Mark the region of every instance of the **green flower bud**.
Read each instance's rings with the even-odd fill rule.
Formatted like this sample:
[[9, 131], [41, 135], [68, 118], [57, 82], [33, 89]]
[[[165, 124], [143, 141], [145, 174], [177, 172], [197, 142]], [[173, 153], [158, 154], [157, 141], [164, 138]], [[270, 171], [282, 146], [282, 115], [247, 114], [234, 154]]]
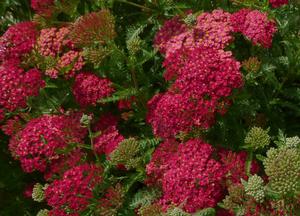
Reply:
[[171, 209], [170, 207], [164, 216], [190, 216], [190, 214], [183, 211], [181, 208], [177, 207], [172, 207]]
[[40, 210], [37, 214], [37, 216], [48, 216], [49, 210], [45, 209]]
[[37, 202], [41, 202], [43, 201], [45, 197], [44, 196], [44, 191], [47, 187], [48, 185], [47, 183], [44, 187], [42, 184], [38, 183], [36, 183], [33, 188], [32, 196], [33, 200]]
[[138, 141], [133, 138], [129, 138], [121, 142], [119, 145], [110, 155], [111, 162], [116, 165], [119, 164], [124, 164], [127, 169], [136, 168], [140, 163], [142, 159], [140, 156], [140, 145]]
[[160, 205], [158, 204], [154, 204], [150, 205], [147, 205], [140, 208], [138, 212], [138, 215], [143, 216], [163, 216], [163, 213]]
[[88, 115], [84, 114], [83, 114], [80, 120], [80, 123], [85, 126], [88, 126], [90, 123], [92, 119], [92, 117]]
[[263, 130], [262, 128], [258, 127], [253, 127], [248, 133], [245, 139], [245, 143], [246, 145], [251, 147], [255, 150], [266, 147], [267, 146], [270, 144], [270, 136], [268, 135], [268, 131], [270, 130]]
[[255, 174], [256, 175], [251, 176], [248, 180], [248, 182], [244, 185], [246, 194], [250, 196], [254, 197], [254, 198], [257, 202], [262, 203], [264, 200], [265, 194], [264, 183], [263, 179], [259, 176]]
[[189, 26], [193, 26], [196, 22], [197, 18], [196, 20], [196, 15], [194, 14], [188, 14], [184, 19], [183, 21]]
[[293, 148], [281, 148], [277, 149], [271, 148], [267, 153], [267, 158], [263, 161], [264, 169], [265, 167], [265, 172], [269, 178], [269, 184], [271, 189], [276, 192], [282, 195], [293, 194], [297, 193], [300, 189], [300, 150]]
[[128, 51], [132, 54], [136, 54], [141, 48], [142, 43], [143, 41], [138, 37], [136, 37], [127, 41], [127, 47]]

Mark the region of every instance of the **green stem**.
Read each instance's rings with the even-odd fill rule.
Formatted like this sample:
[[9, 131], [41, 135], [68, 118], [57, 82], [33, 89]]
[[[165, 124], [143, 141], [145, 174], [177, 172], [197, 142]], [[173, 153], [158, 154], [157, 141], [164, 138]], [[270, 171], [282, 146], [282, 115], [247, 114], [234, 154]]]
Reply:
[[117, 0], [115, 1], [119, 2], [131, 5], [142, 9], [147, 11], [151, 11], [153, 10], [149, 8], [139, 4], [132, 2], [124, 0]]
[[93, 139], [93, 137], [94, 139], [93, 134], [89, 123], [87, 127], [88, 129], [89, 137], [90, 139], [91, 149], [93, 152], [95, 156], [97, 162], [99, 162], [99, 158], [96, 151], [95, 152]]
[[251, 174], [251, 166], [253, 158], [253, 152], [252, 149], [249, 153], [246, 163], [246, 173], [249, 177]]

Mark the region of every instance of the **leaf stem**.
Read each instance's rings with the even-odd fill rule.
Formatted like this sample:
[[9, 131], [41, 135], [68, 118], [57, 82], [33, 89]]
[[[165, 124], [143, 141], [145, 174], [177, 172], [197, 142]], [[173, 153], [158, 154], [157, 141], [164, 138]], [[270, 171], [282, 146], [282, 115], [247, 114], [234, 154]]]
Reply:
[[142, 9], [147, 11], [151, 11], [153, 10], [149, 8], [139, 4], [132, 2], [124, 0], [117, 0], [115, 1], [119, 2], [131, 5]]

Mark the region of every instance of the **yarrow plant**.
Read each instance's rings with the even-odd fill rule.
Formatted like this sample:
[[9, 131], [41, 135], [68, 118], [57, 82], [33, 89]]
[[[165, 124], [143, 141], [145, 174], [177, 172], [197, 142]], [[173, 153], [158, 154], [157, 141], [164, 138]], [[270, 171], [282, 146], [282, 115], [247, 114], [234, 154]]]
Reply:
[[296, 215], [300, 212], [299, 157], [300, 136], [299, 117], [300, 104], [299, 71], [300, 44], [299, 29], [299, 6], [295, 1], [279, 0], [260, 1], [256, 0], [239, 0], [221, 1], [127, 0], [101, 1], [30, 0], [17, 2], [5, 1], [0, 12], [1, 21], [0, 52], [0, 197], [5, 197], [0, 204], [0, 215], [77, 216], [193, 216], [231, 215], [262, 216]]

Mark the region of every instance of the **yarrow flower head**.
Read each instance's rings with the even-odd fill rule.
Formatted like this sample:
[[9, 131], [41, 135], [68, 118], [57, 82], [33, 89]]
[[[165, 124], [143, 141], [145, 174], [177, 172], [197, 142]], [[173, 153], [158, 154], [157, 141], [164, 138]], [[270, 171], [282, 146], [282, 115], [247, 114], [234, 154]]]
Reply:
[[63, 27], [59, 29], [53, 27], [53, 28], [42, 29], [39, 37], [37, 43], [39, 53], [44, 56], [48, 56], [55, 57], [62, 52], [62, 51], [65, 46], [70, 47], [72, 47], [72, 43], [68, 36], [70, 32], [69, 28], [65, 27]]
[[266, 48], [270, 48], [272, 43], [272, 39], [275, 32], [277, 31], [276, 24], [273, 20], [269, 20], [266, 13], [263, 13], [257, 10], [241, 9], [241, 10], [233, 14], [232, 15], [231, 20], [233, 25], [236, 32], [240, 32], [253, 42], [254, 46], [258, 44]]
[[285, 5], [286, 5], [290, 2], [287, 0], [269, 0], [269, 2], [273, 8], [277, 8], [282, 6]]
[[116, 35], [114, 24], [114, 19], [109, 10], [102, 10], [98, 12], [93, 12], [83, 16], [79, 18], [72, 28], [71, 37], [75, 44], [82, 45], [80, 46], [88, 45], [96, 43], [103, 45], [109, 40], [113, 40]]
[[259, 127], [252, 127], [245, 137], [245, 144], [249, 147], [253, 148], [255, 150], [263, 148], [269, 145], [270, 143], [270, 136], [268, 135], [268, 131], [270, 130], [265, 130]]
[[187, 132], [191, 131], [193, 127], [208, 128], [214, 123], [216, 113], [224, 114], [231, 102], [225, 98], [230, 96], [234, 89], [242, 87], [243, 83], [242, 76], [239, 70], [241, 64], [233, 59], [231, 52], [202, 47], [195, 47], [192, 52], [187, 49], [179, 50], [166, 58], [164, 65], [167, 70], [165, 74], [165, 79], [170, 79], [177, 76], [177, 78], [167, 93], [154, 96], [148, 103], [148, 113], [147, 120], [152, 126], [155, 135], [163, 137], [170, 137], [181, 132]]
[[271, 189], [278, 193], [282, 195], [292, 194], [296, 194], [300, 189], [300, 153], [299, 149], [291, 148], [278, 148], [280, 149], [270, 148], [267, 153], [267, 158], [263, 161], [264, 169], [265, 167], [265, 172], [269, 178], [269, 182]]
[[261, 61], [256, 57], [251, 57], [248, 59], [243, 61], [242, 64], [243, 68], [248, 72], [250, 72], [254, 73], [259, 71], [261, 65]]
[[0, 62], [11, 58], [18, 58], [25, 54], [30, 52], [34, 46], [35, 44], [38, 33], [36, 26], [33, 22], [21, 22], [14, 25], [10, 26], [6, 32], [0, 37]]
[[78, 216], [85, 210], [93, 197], [93, 191], [96, 186], [102, 183], [102, 168], [95, 165], [89, 164], [82, 164], [82, 165], [74, 167], [65, 172], [62, 178], [63, 179], [55, 180], [49, 185], [45, 191], [45, 197], [47, 204], [53, 208], [53, 209], [49, 211], [49, 216], [68, 216], [66, 215]]
[[261, 203], [264, 201], [265, 195], [264, 183], [263, 179], [259, 176], [255, 174], [256, 175], [251, 176], [248, 180], [248, 181], [244, 183], [245, 190], [246, 194], [253, 197], [257, 202]]
[[231, 15], [223, 10], [215, 10], [210, 13], [203, 13], [197, 17], [197, 21], [196, 25], [177, 35], [170, 38], [165, 46], [166, 52], [166, 57], [180, 49], [188, 49], [192, 51], [195, 48], [200, 46], [205, 47], [216, 49], [222, 49], [226, 47], [233, 39], [231, 33], [233, 30], [230, 20]]
[[45, 209], [40, 210], [37, 214], [37, 216], [49, 216], [49, 210]]
[[31, 69], [26, 72], [18, 66], [19, 62], [20, 61], [13, 59], [5, 62], [0, 68], [0, 105], [10, 111], [13, 111], [18, 108], [22, 108], [26, 107], [26, 101], [28, 97], [33, 96], [37, 96], [39, 92], [40, 88], [44, 87], [45, 83], [42, 79], [41, 72], [36, 69]]
[[88, 72], [82, 72], [75, 76], [75, 82], [73, 86], [73, 90], [72, 90], [76, 100], [80, 105], [84, 107], [90, 105], [96, 105], [97, 101], [103, 98], [110, 96], [114, 91], [113, 86], [112, 88], [112, 83], [109, 79], [105, 78], [101, 78], [92, 73]]
[[191, 213], [196, 211], [196, 210], [215, 206], [222, 196], [222, 188], [221, 183], [224, 176], [224, 171], [221, 164], [211, 157], [214, 151], [211, 145], [197, 139], [193, 139], [179, 145], [177, 155], [168, 162], [170, 167], [163, 176], [162, 183], [163, 196], [160, 201], [166, 208], [171, 202], [177, 206], [182, 205], [184, 210]]
[[115, 149], [110, 155], [110, 159], [113, 164], [117, 165], [121, 164], [125, 166], [128, 169], [136, 168], [139, 166], [142, 159], [140, 155], [141, 151], [139, 142], [133, 138], [128, 138], [130, 139], [125, 139], [121, 142], [119, 144]]
[[287, 148], [296, 148], [300, 147], [300, 138], [297, 136], [293, 136], [295, 137], [290, 137], [286, 138], [286, 142], [285, 144]]
[[178, 148], [179, 143], [174, 139], [167, 139], [163, 142], [157, 147], [152, 155], [151, 161], [147, 164], [146, 168], [147, 178], [145, 181], [147, 184], [152, 185], [156, 184], [161, 185], [162, 183], [163, 175], [170, 169], [170, 165], [169, 162], [172, 161], [172, 158], [176, 157], [176, 153]]
[[180, 20], [181, 19], [177, 16], [169, 20], [165, 21], [165, 22], [162, 28], [157, 32], [155, 37], [154, 40], [154, 46], [159, 49], [161, 53], [165, 53], [167, 50], [166, 46], [167, 46], [168, 41], [172, 38], [188, 30], [188, 26], [184, 24], [184, 22]]
[[33, 188], [32, 195], [33, 200], [37, 202], [42, 202], [44, 199], [45, 198], [44, 191], [48, 186], [48, 184], [44, 185], [40, 184], [41, 183], [36, 183]]
[[67, 147], [69, 142], [80, 143], [86, 134], [86, 129], [80, 127], [79, 118], [77, 120], [73, 116], [57, 115], [44, 115], [38, 118], [30, 120], [24, 128], [11, 138], [9, 148], [12, 154], [15, 158], [20, 160], [22, 168], [26, 172], [32, 172], [37, 170], [42, 172], [46, 170], [47, 166], [51, 161], [59, 159], [60, 155], [55, 151]]
[[54, 0], [31, 0], [31, 8], [36, 12], [39, 14], [43, 15], [50, 16], [52, 11], [50, 7], [54, 5]]
[[1, 127], [2, 130], [6, 135], [11, 136], [15, 134], [23, 128], [23, 123], [22, 125], [21, 118], [19, 116], [16, 116], [12, 117], [13, 118], [7, 120]]

